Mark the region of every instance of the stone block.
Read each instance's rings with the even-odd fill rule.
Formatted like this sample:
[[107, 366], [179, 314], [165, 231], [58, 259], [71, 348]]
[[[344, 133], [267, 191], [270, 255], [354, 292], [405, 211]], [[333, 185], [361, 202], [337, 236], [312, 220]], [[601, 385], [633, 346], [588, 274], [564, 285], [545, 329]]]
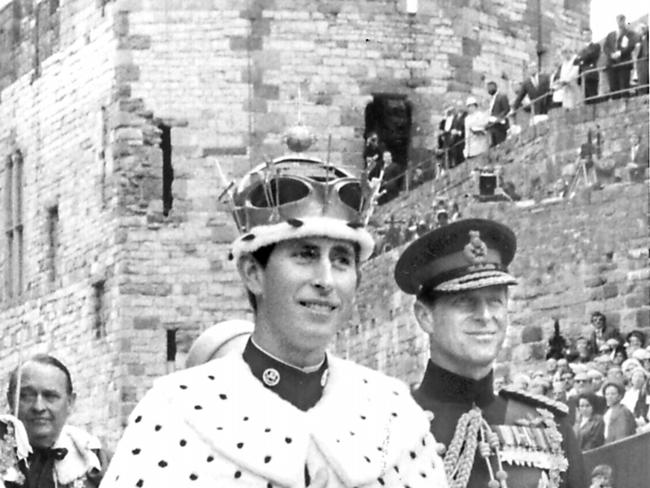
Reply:
[[636, 328], [646, 328], [650, 327], [650, 308], [643, 308], [637, 310], [636, 321]]
[[134, 317], [133, 321], [133, 325], [135, 330], [149, 330], [158, 329], [160, 325], [161, 321], [159, 316], [137, 316], [139, 317]]
[[543, 332], [541, 327], [537, 325], [529, 325], [524, 327], [521, 333], [521, 337], [522, 343], [528, 343], [541, 341], [543, 338]]

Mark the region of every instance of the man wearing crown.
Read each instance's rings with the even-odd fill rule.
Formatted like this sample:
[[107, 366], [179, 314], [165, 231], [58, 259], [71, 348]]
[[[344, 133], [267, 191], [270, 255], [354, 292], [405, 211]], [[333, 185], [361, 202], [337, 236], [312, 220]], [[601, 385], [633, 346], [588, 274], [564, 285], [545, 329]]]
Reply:
[[430, 428], [436, 439], [444, 445], [444, 463], [449, 485], [453, 488], [584, 488], [582, 456], [567, 418], [568, 409], [565, 405], [540, 396], [505, 388], [495, 395], [493, 384], [493, 364], [502, 347], [508, 324], [508, 287], [517, 283], [506, 269], [514, 256], [517, 242], [513, 233], [507, 226], [488, 220], [466, 218], [430, 232], [408, 246], [396, 264], [395, 277], [397, 284], [405, 293], [415, 295], [414, 314], [421, 328], [430, 336], [430, 358], [422, 382], [413, 394], [419, 405], [434, 414]]
[[428, 418], [412, 399], [407, 386], [396, 380], [327, 353], [327, 348], [340, 326], [350, 319], [360, 275], [358, 265], [372, 254], [373, 240], [364, 227], [375, 195], [364, 191], [378, 188], [321, 162], [304, 158], [284, 158], [256, 168], [244, 177], [232, 196], [234, 216], [242, 235], [233, 242], [232, 255], [254, 310], [254, 331], [243, 352], [234, 353], [158, 380], [134, 411], [101, 487], [213, 487], [217, 486], [286, 487], [447, 487], [444, 470], [429, 428]]

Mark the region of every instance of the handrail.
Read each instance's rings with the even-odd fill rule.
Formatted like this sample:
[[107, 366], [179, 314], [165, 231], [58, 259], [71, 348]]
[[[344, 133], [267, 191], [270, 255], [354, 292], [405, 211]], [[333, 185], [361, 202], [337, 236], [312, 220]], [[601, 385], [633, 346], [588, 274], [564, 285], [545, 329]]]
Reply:
[[[386, 186], [392, 183], [395, 183], [405, 176], [410, 170], [412, 172], [418, 169], [426, 167], [433, 163], [430, 161], [421, 161], [415, 165], [404, 169], [396, 176], [388, 180], [383, 181], [381, 185]], [[551, 96], [555, 90], [551, 88], [548, 91], [529, 101], [529, 106], [521, 106], [516, 109], [510, 111], [505, 117], [515, 119], [517, 114], [529, 107], [534, 111], [534, 104], [544, 98]], [[605, 98], [614, 95], [625, 93], [649, 86], [648, 84], [638, 84], [625, 89], [620, 90], [594, 95], [596, 96], [581, 98], [582, 102], [589, 100]], [[443, 170], [449, 170], [449, 155], [451, 151], [456, 149], [466, 142], [464, 138], [449, 146], [444, 149], [445, 155], [443, 160], [444, 163]], [[589, 73], [598, 72], [604, 72], [612, 68], [612, 66], [600, 66], [583, 71], [571, 79], [573, 80], [583, 78]], [[636, 63], [639, 61], [648, 60], [648, 57], [643, 57], [615, 64], [615, 68], [623, 65]], [[491, 146], [485, 154], [490, 154]], [[465, 181], [470, 177], [466, 177]]]

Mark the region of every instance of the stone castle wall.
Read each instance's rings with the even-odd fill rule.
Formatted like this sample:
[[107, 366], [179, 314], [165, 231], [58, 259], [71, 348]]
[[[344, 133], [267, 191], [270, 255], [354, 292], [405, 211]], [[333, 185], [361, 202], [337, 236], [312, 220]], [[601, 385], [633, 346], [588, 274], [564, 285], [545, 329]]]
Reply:
[[[0, 100], [0, 191], [1, 195], [0, 226], [3, 232], [0, 241], [0, 389], [4, 392], [9, 371], [23, 358], [39, 352], [52, 352], [69, 366], [79, 395], [75, 422], [101, 434], [119, 428], [120, 401], [116, 378], [119, 367], [115, 361], [120, 339], [113, 328], [119, 316], [117, 285], [114, 276], [118, 255], [116, 241], [116, 212], [114, 204], [114, 186], [111, 180], [109, 136], [105, 113], [111, 102], [114, 79], [113, 61], [115, 46], [112, 23], [93, 2], [68, 1], [53, 13], [58, 18], [56, 50], [43, 51], [37, 69], [20, 61], [29, 58], [17, 53], [10, 85], [3, 76]], [[11, 295], [12, 281], [6, 275], [9, 268], [6, 230], [12, 226], [7, 214], [8, 158], [21, 153], [23, 179], [22, 190], [23, 290], [21, 296]], [[22, 30], [21, 51], [30, 51], [31, 36]], [[29, 26], [29, 18], [23, 17], [20, 24], [24, 30]], [[8, 9], [33, 2], [12, 2]], [[1, 70], [9, 68], [7, 64], [0, 62]]]
[[[216, 196], [223, 187], [215, 163], [219, 162], [227, 178], [236, 177], [264, 158], [282, 154], [282, 132], [300, 118], [320, 135], [312, 153], [355, 169], [360, 161], [365, 108], [376, 92], [406, 95], [414, 108], [410, 158], [415, 162], [429, 158], [435, 143], [433, 127], [445, 105], [473, 93], [484, 98], [483, 80], [494, 77], [510, 93], [510, 81], [520, 78], [523, 64], [536, 55], [538, 25], [534, 2], [513, 0], [497, 7], [483, 2], [422, 1], [415, 17], [402, 12], [403, 2], [374, 0], [365, 2], [261, 1], [208, 0], [151, 2], [144, 0], [78, 0], [41, 2], [36, 12], [27, 0], [15, 0], [0, 7], [0, 156], [4, 159], [18, 149], [24, 157], [24, 293], [12, 300], [3, 291], [0, 313], [3, 346], [0, 361], [4, 372], [17, 362], [19, 342], [23, 344], [23, 356], [39, 351], [52, 351], [71, 367], [80, 397], [74, 423], [86, 425], [112, 445], [128, 413], [155, 377], [183, 365], [183, 353], [200, 330], [219, 320], [250, 313], [227, 251], [235, 230]], [[542, 43], [549, 65], [559, 44], [578, 37], [580, 26], [587, 23], [588, 1], [546, 0], [542, 2]], [[173, 175], [171, 209], [166, 216], [161, 197], [164, 180], [161, 128], [170, 132]], [[57, 208], [56, 237], [52, 246], [50, 213]], [[5, 244], [0, 251], [3, 275], [7, 253]]]
[[[544, 357], [546, 342], [552, 333], [554, 318], [559, 318], [563, 335], [570, 339], [590, 333], [589, 314], [598, 309], [625, 332], [638, 328], [650, 333], [650, 275], [647, 179], [643, 182], [630, 183], [622, 169], [630, 160], [631, 147], [638, 134], [645, 148], [646, 166], [648, 141], [648, 97], [637, 97], [624, 101], [613, 101], [566, 113], [559, 111], [552, 113], [548, 124], [524, 130], [519, 137], [508, 140], [491, 155], [490, 161], [503, 165], [504, 180], [515, 182], [515, 190], [530, 201], [481, 203], [473, 199], [478, 190], [467, 170], [486, 166], [487, 159], [462, 165], [451, 172], [451, 177], [422, 185], [379, 209], [373, 220], [378, 222], [393, 220], [403, 236], [411, 215], [427, 220], [434, 212], [434, 206], [440, 197], [458, 201], [463, 217], [482, 217], [501, 221], [512, 227], [518, 237], [518, 252], [510, 268], [520, 283], [511, 290], [511, 324], [504, 349], [498, 360], [507, 369], [517, 371], [533, 369]], [[371, 260], [363, 269], [363, 278], [358, 298], [358, 314], [352, 324], [337, 335], [336, 350], [341, 354], [415, 384], [420, 378], [428, 356], [428, 339], [419, 329], [412, 314], [413, 298], [402, 294], [393, 281], [394, 266], [405, 244]], [[600, 157], [594, 156], [602, 189], [588, 189], [581, 181], [572, 199], [548, 198], [563, 167], [573, 162], [589, 130], [601, 133]], [[623, 181], [616, 183], [614, 176], [620, 169]]]

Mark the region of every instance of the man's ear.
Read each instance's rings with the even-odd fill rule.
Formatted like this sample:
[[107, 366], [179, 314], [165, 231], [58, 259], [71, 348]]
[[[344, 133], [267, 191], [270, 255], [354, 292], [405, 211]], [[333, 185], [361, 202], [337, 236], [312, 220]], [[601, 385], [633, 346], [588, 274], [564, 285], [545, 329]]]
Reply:
[[250, 254], [244, 254], [239, 259], [237, 266], [238, 271], [245, 286], [251, 293], [257, 296], [262, 294], [263, 286], [263, 268], [257, 260]]
[[433, 314], [431, 308], [423, 303], [419, 300], [416, 300], [413, 306], [414, 310], [414, 314], [418, 323], [423, 331], [429, 335], [432, 335], [434, 332], [435, 326]]

